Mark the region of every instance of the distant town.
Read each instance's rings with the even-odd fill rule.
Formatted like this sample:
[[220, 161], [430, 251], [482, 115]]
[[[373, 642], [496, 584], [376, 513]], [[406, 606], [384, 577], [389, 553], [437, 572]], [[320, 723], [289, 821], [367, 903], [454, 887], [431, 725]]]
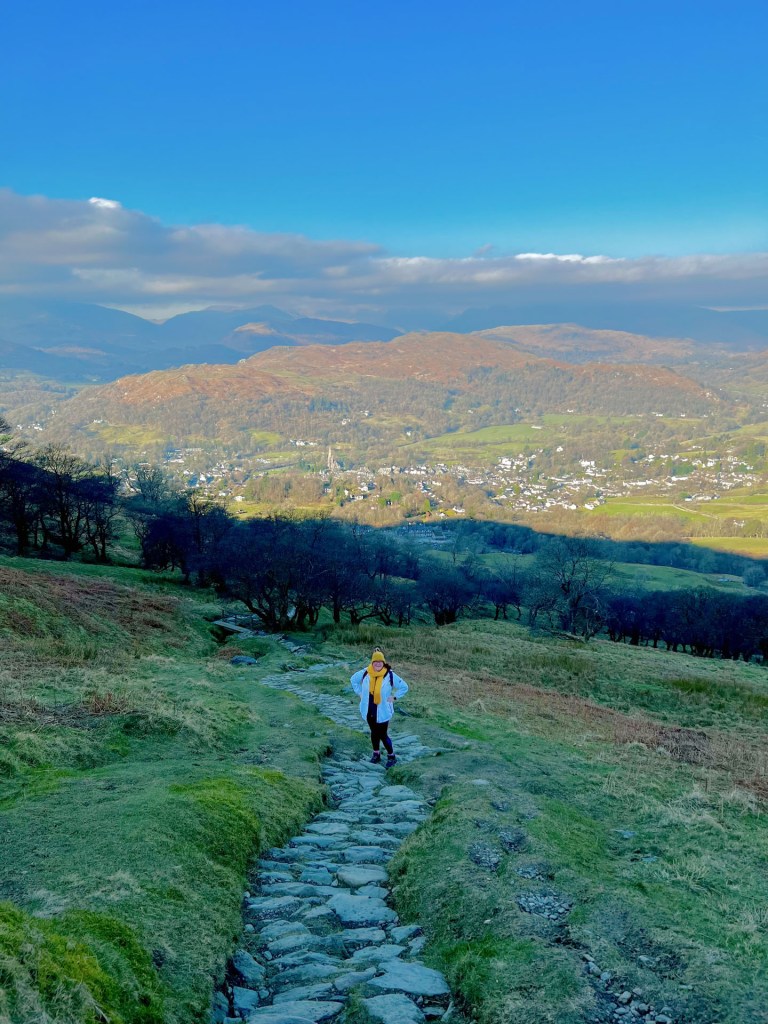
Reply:
[[[673, 504], [711, 502], [732, 489], [758, 487], [766, 478], [765, 471], [743, 461], [742, 456], [727, 452], [717, 457], [694, 445], [684, 454], [669, 452], [660, 447], [613, 466], [598, 458], [568, 458], [564, 444], [512, 452], [499, 458], [490, 466], [423, 461], [412, 465], [362, 465], [346, 469], [330, 447], [322, 464], [314, 468], [270, 454], [218, 460], [209, 465], [203, 447], [167, 449], [163, 460], [169, 475], [188, 488], [201, 490], [208, 496], [240, 504], [257, 498], [260, 481], [289, 481], [300, 492], [299, 480], [309, 483], [316, 500], [332, 500], [339, 506], [368, 504], [390, 509], [390, 516], [419, 514], [439, 518], [459, 517], [477, 512], [478, 502], [488, 512], [494, 508], [501, 517], [534, 515], [546, 511], [594, 511], [611, 499], [635, 500], [638, 495], [656, 495]], [[322, 442], [297, 437], [289, 442], [294, 449], [319, 449]]]

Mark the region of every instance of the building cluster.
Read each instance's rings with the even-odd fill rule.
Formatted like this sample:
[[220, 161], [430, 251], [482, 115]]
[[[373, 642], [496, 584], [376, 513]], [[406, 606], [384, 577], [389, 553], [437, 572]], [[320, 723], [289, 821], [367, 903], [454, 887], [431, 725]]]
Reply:
[[[422, 461], [409, 465], [359, 466], [344, 469], [329, 447], [327, 456], [316, 470], [299, 469], [286, 455], [239, 455], [230, 462], [219, 458], [209, 466], [202, 448], [168, 449], [165, 454], [166, 468], [188, 486], [221, 498], [241, 499], [250, 479], [291, 471], [324, 479], [326, 493], [334, 493], [342, 503], [355, 503], [382, 496], [388, 505], [391, 491], [418, 497], [421, 506], [442, 517], [466, 515], [467, 493], [481, 497], [488, 505], [523, 514], [554, 510], [594, 510], [611, 498], [631, 499], [639, 494], [656, 494], [682, 501], [710, 501], [732, 488], [756, 486], [763, 476], [733, 453], [716, 456], [699, 451], [696, 445], [683, 454], [660, 450], [644, 452], [613, 464], [586, 457], [569, 456], [562, 445], [503, 455], [491, 466]], [[290, 441], [293, 448], [318, 448], [318, 441], [298, 438]]]

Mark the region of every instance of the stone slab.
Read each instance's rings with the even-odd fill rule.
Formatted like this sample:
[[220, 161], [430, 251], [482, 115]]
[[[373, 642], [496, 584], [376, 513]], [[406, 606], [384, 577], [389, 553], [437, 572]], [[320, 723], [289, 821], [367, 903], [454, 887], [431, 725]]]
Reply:
[[340, 868], [337, 872], [337, 877], [340, 883], [351, 888], [358, 888], [363, 886], [380, 882], [386, 882], [388, 877], [386, 870], [376, 866], [351, 865]]
[[444, 977], [441, 973], [418, 963], [408, 963], [395, 960], [385, 965], [385, 974], [372, 980], [371, 984], [377, 987], [391, 991], [400, 991], [416, 996], [436, 996], [449, 994], [449, 989]]
[[398, 993], [371, 997], [364, 1000], [364, 1005], [370, 1016], [376, 1020], [380, 1020], [390, 1024], [395, 1021], [399, 1024], [420, 1024], [426, 1019], [419, 1007], [403, 994]]
[[293, 1000], [274, 1006], [259, 1008], [249, 1014], [247, 1020], [248, 1024], [318, 1024], [331, 1020], [339, 1014], [343, 1008], [343, 1003], [334, 1001]]
[[364, 863], [368, 864], [383, 863], [389, 859], [390, 854], [381, 847], [373, 846], [349, 846], [342, 850], [342, 859], [348, 863]]
[[328, 900], [328, 905], [345, 926], [379, 926], [387, 922], [393, 922], [397, 920], [395, 912], [380, 899], [349, 894], [339, 894]]

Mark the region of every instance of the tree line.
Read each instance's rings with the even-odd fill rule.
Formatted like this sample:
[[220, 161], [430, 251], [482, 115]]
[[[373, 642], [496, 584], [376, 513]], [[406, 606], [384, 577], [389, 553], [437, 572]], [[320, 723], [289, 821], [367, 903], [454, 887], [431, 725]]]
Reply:
[[[303, 519], [289, 514], [242, 520], [197, 492], [175, 492], [160, 467], [136, 465], [131, 470], [131, 494], [121, 494], [121, 482], [110, 468], [89, 466], [59, 446], [50, 445], [34, 453], [7, 444], [0, 452], [0, 540], [11, 552], [66, 559], [85, 555], [102, 562], [108, 562], [120, 519], [132, 524], [146, 569], [177, 570], [188, 584], [214, 588], [222, 598], [239, 601], [268, 631], [303, 630], [316, 625], [324, 608], [335, 623], [375, 620], [389, 626], [427, 619], [442, 627], [465, 615], [515, 618], [528, 626], [586, 640], [603, 633], [615, 642], [658, 647], [709, 657], [749, 659], [756, 654], [768, 656], [768, 595], [733, 595], [707, 587], [642, 592], [621, 584], [612, 557], [619, 549], [609, 541], [544, 534], [505, 524], [459, 522], [442, 533], [440, 550], [410, 541], [404, 531], [381, 530], [328, 517]], [[661, 545], [631, 545], [621, 552], [628, 561], [657, 561]], [[764, 581], [762, 569], [742, 558], [738, 564], [754, 585]]]
[[[19, 556], [35, 552], [44, 557], [60, 557], [66, 560], [87, 548], [99, 562], [108, 562], [110, 544], [114, 538], [115, 522], [119, 514], [118, 492], [119, 481], [110, 466], [94, 467], [77, 458], [61, 445], [51, 444], [29, 455], [22, 446], [7, 445], [0, 448], [0, 542]], [[9, 434], [8, 424], [0, 418], [0, 440]]]
[[500, 553], [489, 564], [457, 542], [438, 553], [396, 540], [394, 533], [328, 518], [306, 520], [282, 515], [237, 522], [214, 504], [187, 499], [187, 503], [149, 519], [141, 538], [145, 566], [157, 569], [178, 568], [190, 582], [213, 587], [223, 597], [241, 602], [267, 631], [304, 630], [316, 624], [324, 607], [336, 623], [347, 621], [355, 625], [367, 620], [400, 626], [427, 618], [439, 626], [453, 623], [462, 615], [515, 619], [535, 628], [586, 641], [601, 633], [617, 642], [658, 647], [709, 657], [748, 660], [756, 654], [768, 656], [768, 594], [734, 595], [706, 587], [635, 592], [620, 582], [613, 563], [603, 557], [600, 543], [586, 538], [542, 537], [533, 558]]

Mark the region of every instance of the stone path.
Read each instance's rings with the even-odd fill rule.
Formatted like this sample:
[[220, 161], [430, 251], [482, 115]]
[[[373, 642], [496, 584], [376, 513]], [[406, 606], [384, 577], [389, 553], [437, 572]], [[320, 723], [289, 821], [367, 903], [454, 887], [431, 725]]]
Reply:
[[[449, 989], [442, 974], [425, 966], [418, 958], [425, 941], [417, 924], [402, 926], [386, 901], [389, 891], [385, 865], [403, 841], [427, 816], [427, 809], [416, 793], [406, 786], [389, 784], [384, 768], [359, 758], [335, 755], [326, 760], [322, 775], [331, 795], [332, 809], [321, 812], [283, 848], [267, 850], [258, 864], [255, 891], [245, 895], [244, 914], [249, 950], [240, 948], [230, 960], [230, 988], [215, 995], [213, 1022], [246, 1020], [255, 1024], [311, 1024], [336, 1019], [345, 1007], [350, 990], [358, 986], [365, 1007], [373, 1019], [402, 1024], [449, 1019], [453, 1012]], [[335, 723], [367, 733], [351, 691], [348, 699], [319, 694], [293, 683], [296, 672], [262, 678], [261, 684], [287, 691], [312, 704]], [[406, 763], [428, 752], [416, 735], [393, 735], [398, 762]], [[321, 664], [302, 673], [327, 672], [331, 666]]]

